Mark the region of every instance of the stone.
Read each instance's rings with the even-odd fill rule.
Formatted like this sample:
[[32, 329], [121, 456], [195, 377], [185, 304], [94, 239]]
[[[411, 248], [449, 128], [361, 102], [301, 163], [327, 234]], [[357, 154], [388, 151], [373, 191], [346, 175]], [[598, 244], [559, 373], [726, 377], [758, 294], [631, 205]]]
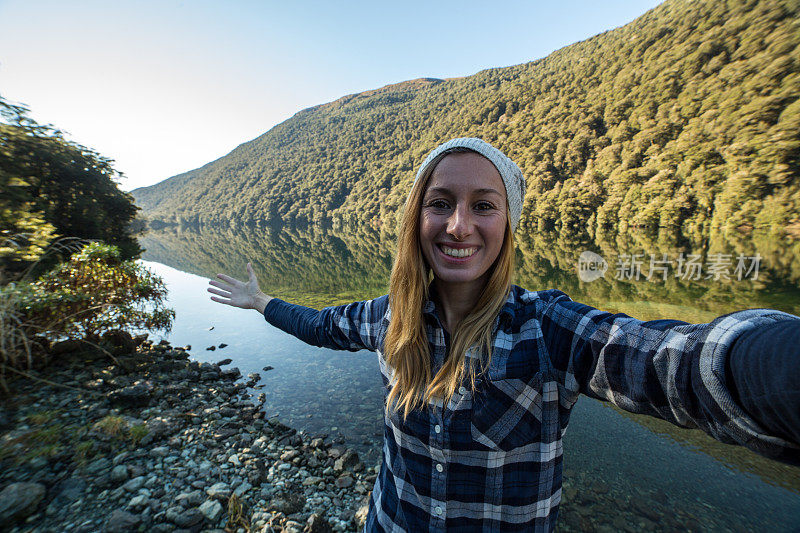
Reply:
[[214, 351], [216, 350], [216, 346], [212, 346], [214, 345], [207, 347], [206, 350], [209, 351]]
[[206, 493], [209, 497], [213, 499], [227, 502], [231, 495], [232, 491], [228, 484], [223, 482], [219, 482], [206, 489]]
[[228, 358], [226, 358], [222, 360], [218, 362], [217, 361], [217, 366], [221, 367], [229, 364], [232, 363], [232, 359]]
[[190, 528], [202, 521], [204, 517], [202, 513], [197, 508], [185, 509], [172, 507], [166, 510], [166, 519], [176, 525], [182, 528]]
[[128, 469], [126, 465], [119, 464], [112, 469], [110, 473], [110, 478], [112, 482], [116, 483], [120, 483], [128, 479]]
[[137, 510], [142, 508], [148, 504], [148, 497], [144, 495], [139, 495], [134, 497], [129, 501], [128, 506], [132, 508]]
[[307, 486], [315, 486], [324, 480], [320, 477], [314, 476], [309, 476], [303, 480], [302, 485]]
[[150, 451], [151, 455], [155, 456], [156, 457], [164, 457], [170, 454], [170, 450], [168, 447], [164, 446], [157, 446], [159, 447], [152, 448]]
[[141, 517], [125, 511], [117, 509], [112, 512], [106, 522], [103, 531], [106, 533], [126, 533], [136, 530], [141, 521]]
[[252, 486], [249, 482], [245, 481], [244, 481], [235, 489], [234, 494], [239, 497], [241, 498], [244, 494], [252, 488]]
[[337, 459], [334, 464], [334, 471], [340, 472], [344, 470], [349, 469], [355, 466], [359, 463], [359, 459], [357, 453], [351, 450], [347, 450], [346, 452]]
[[175, 500], [176, 503], [186, 508], [196, 507], [200, 505], [206, 499], [203, 493], [199, 490], [197, 490], [187, 493], [183, 493], [177, 496]]
[[369, 510], [368, 504], [364, 504], [357, 510], [353, 518], [353, 521], [357, 529], [360, 530], [364, 527]]
[[217, 522], [223, 513], [223, 508], [220, 502], [213, 500], [207, 500], [201, 506], [200, 504], [199, 510], [208, 521], [213, 524]]
[[153, 386], [149, 381], [141, 380], [129, 386], [125, 387], [109, 392], [106, 396], [111, 404], [125, 407], [143, 407], [149, 405], [153, 395]]
[[145, 476], [141, 476], [128, 480], [123, 486], [124, 489], [129, 492], [135, 492], [144, 486], [145, 480]]
[[353, 478], [347, 475], [343, 475], [335, 480], [335, 484], [337, 488], [347, 488], [353, 485]]
[[333, 533], [333, 530], [326, 519], [318, 513], [313, 513], [308, 519], [303, 533]]
[[0, 494], [0, 524], [10, 523], [13, 520], [26, 518], [34, 513], [45, 495], [46, 489], [44, 485], [38, 483], [24, 482], [9, 484]]

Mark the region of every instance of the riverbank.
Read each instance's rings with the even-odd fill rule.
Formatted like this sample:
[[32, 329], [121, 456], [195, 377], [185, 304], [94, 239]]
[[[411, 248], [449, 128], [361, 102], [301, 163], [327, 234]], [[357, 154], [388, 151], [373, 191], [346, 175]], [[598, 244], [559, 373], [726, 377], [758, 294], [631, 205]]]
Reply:
[[63, 363], [32, 374], [37, 380], [25, 379], [14, 382], [17, 394], [0, 407], [0, 529], [13, 532], [110, 531], [355, 531], [363, 523], [370, 490], [378, 473], [375, 466], [364, 466], [356, 453], [324, 435], [308, 435], [288, 427], [260, 410], [260, 401], [249, 398], [248, 387], [257, 387], [260, 376], [251, 373], [245, 378], [225, 359], [215, 364], [190, 361], [188, 350], [142, 340], [127, 344], [122, 340], [123, 355], [90, 357], [62, 354]]

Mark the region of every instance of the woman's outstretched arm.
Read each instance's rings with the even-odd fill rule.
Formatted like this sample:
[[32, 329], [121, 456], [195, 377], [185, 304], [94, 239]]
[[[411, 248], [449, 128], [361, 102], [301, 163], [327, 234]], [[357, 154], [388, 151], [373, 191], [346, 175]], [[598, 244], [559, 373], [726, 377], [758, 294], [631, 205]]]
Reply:
[[245, 309], [254, 309], [263, 314], [266, 306], [273, 298], [263, 293], [260, 289], [254, 272], [250, 262], [248, 262], [246, 268], [248, 276], [248, 280], [244, 282], [223, 274], [217, 274], [216, 278], [222, 281], [210, 280], [209, 283], [212, 287], [208, 287], [208, 292], [218, 295], [217, 297], [212, 296], [211, 300], [224, 304]]
[[656, 416], [683, 427], [698, 427], [723, 442], [743, 445], [763, 455], [794, 464], [800, 464], [800, 445], [797, 428], [791, 427], [797, 416], [787, 418], [781, 414], [800, 409], [799, 346], [775, 342], [769, 354], [763, 351], [756, 340], [760, 332], [772, 332], [770, 337], [778, 342], [777, 331], [793, 331], [790, 337], [796, 339], [800, 318], [769, 309], [741, 311], [720, 317], [707, 324], [690, 324], [675, 320], [640, 321], [626, 315], [606, 313], [573, 301], [562, 293], [554, 291], [542, 308], [541, 322], [543, 335], [556, 378], [568, 392], [583, 393], [598, 399], [609, 401], [628, 411]]
[[335, 349], [355, 351], [364, 349], [377, 350], [379, 333], [384, 326], [388, 302], [387, 297], [319, 310], [293, 304], [265, 295], [260, 289], [250, 262], [247, 266], [248, 281], [244, 282], [223, 274], [217, 274], [218, 280], [210, 280], [209, 292], [218, 296], [210, 298], [214, 301], [240, 308], [258, 310], [270, 324], [286, 332], [311, 345]]

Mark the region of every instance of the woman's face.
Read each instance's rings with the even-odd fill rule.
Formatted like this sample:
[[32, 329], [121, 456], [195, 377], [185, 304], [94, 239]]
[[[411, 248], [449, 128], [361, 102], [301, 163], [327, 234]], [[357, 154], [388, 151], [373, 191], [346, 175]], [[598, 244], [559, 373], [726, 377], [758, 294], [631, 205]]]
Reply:
[[423, 197], [420, 218], [420, 243], [423, 255], [440, 285], [457, 284], [467, 289], [466, 285], [475, 284], [482, 288], [489, 279], [489, 270], [499, 254], [503, 244], [507, 220], [507, 204], [505, 187], [498, 171], [489, 160], [474, 152], [448, 154], [442, 159], [435, 168]]

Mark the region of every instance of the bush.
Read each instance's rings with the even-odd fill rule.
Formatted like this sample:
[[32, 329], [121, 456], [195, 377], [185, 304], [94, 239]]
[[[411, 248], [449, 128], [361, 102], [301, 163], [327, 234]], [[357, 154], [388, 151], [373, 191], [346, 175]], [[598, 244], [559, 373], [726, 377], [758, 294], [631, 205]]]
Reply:
[[54, 340], [66, 337], [98, 341], [104, 332], [117, 329], [162, 330], [169, 333], [174, 317], [174, 311], [163, 306], [167, 291], [163, 281], [143, 266], [130, 260], [122, 261], [118, 248], [100, 243], [92, 243], [73, 255], [68, 262], [61, 265], [32, 284], [20, 284], [15, 287], [25, 321], [38, 334]]
[[174, 311], [165, 307], [166, 288], [162, 280], [143, 266], [131, 260], [121, 260], [119, 248], [100, 243], [92, 243], [85, 246], [64, 263], [34, 282], [11, 283], [0, 290], [0, 365], [20, 367], [25, 361], [30, 368], [32, 352], [40, 351], [51, 342], [69, 338], [98, 343], [102, 335], [113, 330], [162, 330], [167, 334], [171, 329]]

